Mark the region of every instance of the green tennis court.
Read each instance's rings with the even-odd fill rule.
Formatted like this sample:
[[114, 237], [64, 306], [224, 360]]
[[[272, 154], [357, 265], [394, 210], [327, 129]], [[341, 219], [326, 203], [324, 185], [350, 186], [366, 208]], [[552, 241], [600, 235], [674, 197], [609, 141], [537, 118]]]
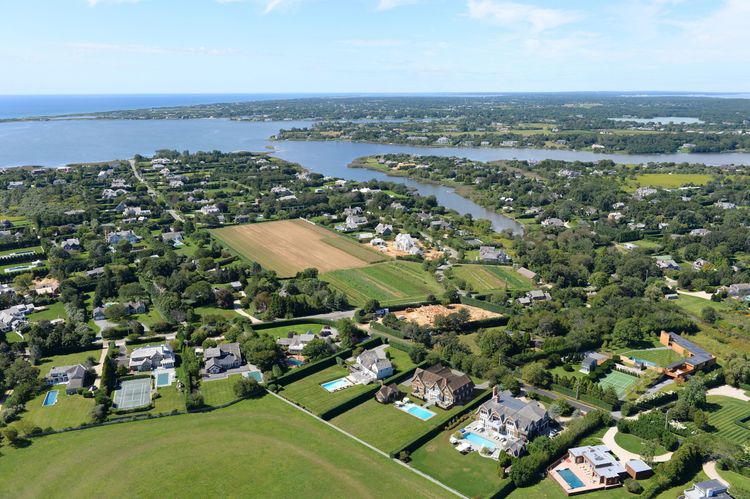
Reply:
[[114, 391], [114, 406], [118, 409], [123, 410], [132, 409], [149, 405], [151, 400], [151, 377], [128, 380], [121, 382], [120, 388]]
[[612, 370], [607, 376], [600, 380], [599, 385], [603, 388], [612, 387], [615, 391], [621, 400], [628, 390], [628, 389], [638, 381], [638, 377], [634, 376], [618, 371]]

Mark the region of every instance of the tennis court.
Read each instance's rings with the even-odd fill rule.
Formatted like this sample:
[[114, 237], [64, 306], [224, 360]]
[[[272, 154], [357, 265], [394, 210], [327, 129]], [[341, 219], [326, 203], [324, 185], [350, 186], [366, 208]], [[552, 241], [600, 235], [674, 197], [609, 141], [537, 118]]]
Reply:
[[607, 376], [600, 380], [599, 385], [603, 388], [612, 387], [615, 391], [620, 399], [622, 399], [628, 389], [638, 381], [638, 377], [623, 373], [623, 372], [612, 370]]
[[149, 405], [151, 400], [151, 377], [147, 378], [141, 378], [123, 381], [120, 385], [119, 389], [115, 390], [114, 395], [114, 406], [118, 409], [123, 410], [132, 409]]

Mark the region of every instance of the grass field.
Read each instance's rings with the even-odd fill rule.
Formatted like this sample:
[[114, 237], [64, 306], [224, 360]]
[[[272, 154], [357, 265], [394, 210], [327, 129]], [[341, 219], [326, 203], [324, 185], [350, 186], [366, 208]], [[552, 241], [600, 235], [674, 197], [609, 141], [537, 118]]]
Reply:
[[653, 349], [636, 350], [632, 350], [624, 352], [623, 355], [635, 358], [655, 364], [662, 367], [669, 365], [684, 358], [683, 356], [669, 348], [664, 347], [657, 350]]
[[60, 302], [56, 302], [53, 304], [45, 306], [46, 310], [29, 314], [28, 320], [32, 322], [37, 322], [43, 320], [52, 320], [60, 318], [67, 319], [67, 315], [65, 312], [64, 305]]
[[[337, 365], [334, 365], [319, 372], [305, 377], [284, 387], [283, 396], [298, 403], [315, 413], [319, 414], [339, 405], [359, 394], [372, 388], [373, 385], [357, 385], [335, 392], [329, 392], [319, 385], [326, 382], [343, 377], [348, 374], [348, 370]], [[392, 348], [387, 350], [390, 354], [395, 373], [407, 371], [415, 366], [409, 358], [407, 353]]]
[[[22, 421], [28, 422], [43, 429], [52, 428], [57, 430], [72, 427], [76, 427], [91, 421], [91, 412], [95, 405], [94, 398], [87, 399], [80, 395], [66, 395], [65, 390], [65, 385], [58, 385], [49, 388], [26, 403], [24, 412], [21, 417]], [[48, 390], [59, 390], [55, 405], [44, 407], [43, 403]]]
[[[331, 421], [336, 425], [386, 452], [390, 452], [430, 429], [442, 424], [454, 414], [461, 410], [463, 406], [456, 406], [447, 411], [433, 406], [428, 409], [437, 414], [425, 422], [399, 409], [392, 404], [381, 404], [373, 398], [335, 418]], [[410, 393], [409, 387], [401, 385], [400, 389], [402, 393], [406, 394]], [[417, 399], [411, 399], [416, 402], [421, 402]]]
[[286, 337], [290, 333], [304, 334], [308, 331], [311, 331], [316, 334], [319, 333], [323, 326], [322, 324], [306, 323], [308, 324], [302, 324], [274, 327], [275, 328], [258, 329], [256, 330], [260, 333], [268, 334], [276, 338]]
[[[0, 469], [0, 483], [13, 483], [13, 497], [89, 497], [101, 494], [102, 484], [107, 483], [108, 497], [164, 497], [165, 493], [174, 497], [204, 497], [216, 494], [237, 497], [252, 497], [262, 491], [264, 497], [411, 497], [449, 497], [448, 493], [438, 486], [379, 455], [269, 394], [261, 399], [240, 402], [228, 408], [208, 413], [177, 416], [97, 428], [35, 439], [29, 448], [17, 449], [3, 447], [3, 465]], [[44, 469], [44, 479], [17, 480], [33, 469]], [[70, 473], [71, 461], [85, 471], [85, 480], [80, 473]], [[190, 459], [196, 452], [200, 452], [201, 459]]]
[[85, 364], [88, 358], [92, 356], [95, 360], [95, 363], [98, 363], [101, 357], [101, 348], [68, 354], [53, 356], [42, 358], [39, 365], [37, 366], [40, 370], [40, 376], [43, 377], [47, 375], [53, 367], [57, 367], [69, 365], [81, 364]]
[[422, 270], [421, 265], [413, 262], [398, 261], [378, 264], [362, 268], [336, 271], [324, 274], [322, 278], [347, 295], [350, 302], [354, 305], [362, 305], [370, 299], [377, 299], [383, 307], [424, 301], [430, 293], [437, 296], [442, 294], [444, 290], [431, 274]]
[[638, 382], [638, 377], [621, 372], [613, 370], [600, 380], [599, 384], [602, 388], [613, 387], [619, 398], [622, 398], [630, 387]]
[[288, 277], [307, 268], [317, 268], [321, 273], [341, 269], [362, 267], [388, 258], [377, 251], [311, 223], [299, 219], [235, 226], [213, 230], [212, 235], [233, 251], [248, 260], [257, 262], [266, 269], [273, 270], [283, 277]]
[[200, 390], [204, 397], [204, 401], [206, 405], [216, 406], [224, 404], [236, 399], [233, 389], [235, 382], [239, 379], [239, 375], [233, 375], [235, 376], [230, 376], [225, 379], [208, 381], [201, 381]]
[[499, 477], [497, 473], [497, 464], [495, 460], [481, 457], [476, 451], [465, 455], [460, 454], [449, 441], [449, 437], [456, 430], [449, 430], [441, 433], [411, 454], [411, 465], [470, 497], [488, 497], [498, 490], [503, 481]]
[[[646, 440], [634, 435], [618, 432], [615, 436], [616, 443], [626, 450], [640, 455]], [[667, 452], [667, 449], [666, 449], [657, 443], [655, 455], [661, 455]]]
[[511, 290], [530, 290], [534, 287], [532, 281], [523, 277], [515, 271], [512, 267], [489, 265], [475, 265], [459, 265], [454, 267], [454, 272], [455, 276], [466, 281], [470, 285], [472, 290], [481, 293], [508, 289]]
[[750, 430], [744, 428], [738, 425], [735, 421], [744, 417], [750, 417], [750, 405], [746, 402], [731, 398], [722, 396], [710, 396], [706, 399], [712, 407], [708, 412], [709, 423], [718, 430], [718, 435], [728, 440], [741, 444], [747, 443], [750, 439]]
[[172, 385], [158, 388], [157, 391], [160, 396], [153, 400], [154, 407], [147, 412], [154, 414], [170, 413], [173, 411], [184, 411], [186, 408], [186, 398], [185, 394], [178, 391], [175, 384]]
[[700, 317], [703, 309], [707, 307], [713, 308], [718, 312], [726, 312], [732, 310], [729, 304], [724, 302], [716, 302], [698, 297], [694, 296], [680, 294], [678, 298], [672, 302], [689, 313], [697, 317]]
[[670, 188], [677, 188], [688, 184], [701, 185], [707, 184], [711, 180], [711, 175], [705, 174], [685, 174], [654, 173], [650, 174], [641, 174], [636, 176], [634, 180], [628, 180], [625, 185], [634, 191], [638, 186], [645, 187]]

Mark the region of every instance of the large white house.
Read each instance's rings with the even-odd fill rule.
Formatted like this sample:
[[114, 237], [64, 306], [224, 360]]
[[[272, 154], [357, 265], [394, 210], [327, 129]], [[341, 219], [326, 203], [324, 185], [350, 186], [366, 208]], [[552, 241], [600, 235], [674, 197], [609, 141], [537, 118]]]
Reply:
[[395, 238], [394, 245], [396, 249], [406, 252], [412, 255], [421, 255], [423, 252], [421, 248], [418, 244], [418, 240], [407, 233], [399, 233]]
[[393, 365], [382, 353], [382, 351], [375, 349], [363, 351], [356, 359], [356, 363], [353, 369], [355, 374], [362, 375], [364, 381], [368, 382], [383, 379], [393, 375]]
[[79, 364], [75, 365], [53, 367], [45, 378], [45, 383], [49, 385], [66, 384], [66, 393], [71, 394], [76, 392], [80, 388], [84, 386], [85, 379], [87, 371], [83, 365]]
[[136, 371], [147, 371], [154, 370], [158, 368], [175, 368], [175, 356], [173, 350], [166, 344], [156, 346], [141, 347], [135, 350], [131, 353], [129, 361], [129, 369]]

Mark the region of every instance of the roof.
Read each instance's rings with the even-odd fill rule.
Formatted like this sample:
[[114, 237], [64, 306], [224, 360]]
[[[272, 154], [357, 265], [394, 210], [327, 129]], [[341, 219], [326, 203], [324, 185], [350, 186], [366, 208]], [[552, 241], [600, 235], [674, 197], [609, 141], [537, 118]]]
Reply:
[[569, 455], [576, 457], [583, 457], [592, 464], [595, 473], [599, 476], [609, 478], [614, 478], [618, 477], [626, 471], [617, 459], [610, 453], [610, 449], [604, 445], [598, 445], [596, 446], [586, 446], [568, 449]]
[[628, 467], [636, 473], [641, 472], [651, 471], [653, 469], [643, 461], [639, 459], [631, 459], [626, 462], [626, 466]]
[[238, 342], [230, 343], [221, 344], [216, 347], [208, 348], [205, 349], [203, 355], [204, 359], [219, 358], [223, 357], [227, 355], [233, 355], [237, 358], [241, 358], [240, 346]]
[[441, 389], [448, 387], [451, 391], [455, 391], [469, 384], [473, 384], [470, 378], [466, 374], [455, 372], [448, 367], [444, 367], [440, 364], [436, 364], [426, 369], [417, 368], [412, 379], [418, 379], [426, 385], [433, 385], [437, 384]]
[[686, 361], [692, 365], [706, 362], [715, 357], [713, 355], [689, 340], [676, 333], [669, 332], [670, 341], [680, 346], [692, 354], [687, 359], [678, 361], [666, 367], [671, 368], [684, 364]]
[[547, 412], [541, 404], [537, 402], [527, 402], [513, 396], [510, 391], [504, 390], [496, 394], [488, 401], [481, 405], [481, 409], [497, 413], [503, 419], [509, 419], [515, 422], [518, 427], [526, 429], [547, 417]]

